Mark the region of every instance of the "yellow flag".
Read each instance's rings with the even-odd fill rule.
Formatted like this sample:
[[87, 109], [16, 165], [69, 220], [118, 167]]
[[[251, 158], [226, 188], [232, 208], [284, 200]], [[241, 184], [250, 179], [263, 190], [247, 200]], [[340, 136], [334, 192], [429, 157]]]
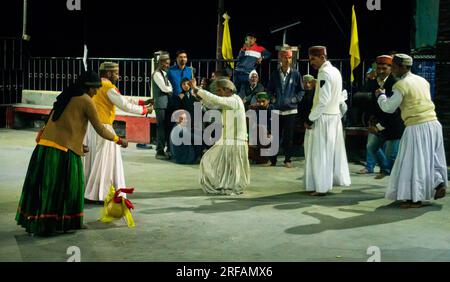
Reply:
[[[223, 34], [222, 47], [222, 55], [224, 59], [228, 60], [232, 60], [234, 58], [233, 57], [230, 32], [229, 27], [229, 20], [230, 18], [226, 12], [223, 16], [225, 20], [223, 24], [224, 24]], [[234, 63], [230, 63], [232, 69], [233, 68], [234, 70]]]
[[350, 56], [351, 77], [351, 82], [355, 81], [354, 80], [353, 70], [360, 64], [359, 40], [358, 38], [357, 21], [356, 16], [354, 8], [354, 4], [352, 7], [352, 18], [351, 33], [350, 48], [349, 53], [351, 57]]

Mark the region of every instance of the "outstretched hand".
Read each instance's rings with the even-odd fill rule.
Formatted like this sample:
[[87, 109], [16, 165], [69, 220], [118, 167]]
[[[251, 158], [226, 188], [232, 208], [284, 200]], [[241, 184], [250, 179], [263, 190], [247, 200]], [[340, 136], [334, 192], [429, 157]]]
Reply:
[[190, 80], [189, 84], [191, 88], [191, 89], [195, 90], [197, 87], [197, 82], [195, 78], [194, 78]]
[[379, 88], [381, 89], [377, 89], [375, 92], [375, 96], [378, 97], [380, 96], [378, 95], [385, 94], [385, 89]]
[[128, 146], [128, 142], [125, 138], [121, 138], [122, 143], [121, 144], [122, 149], [123, 148], [127, 148]]
[[148, 108], [147, 109], [147, 114], [151, 114], [152, 113], [154, 109], [152, 104], [150, 104], [144, 107]]

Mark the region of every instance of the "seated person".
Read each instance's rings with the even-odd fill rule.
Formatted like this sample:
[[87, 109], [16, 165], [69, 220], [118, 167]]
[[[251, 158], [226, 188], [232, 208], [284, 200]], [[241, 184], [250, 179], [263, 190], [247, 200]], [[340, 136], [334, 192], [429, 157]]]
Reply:
[[191, 164], [198, 163], [201, 156], [202, 150], [202, 145], [194, 145], [194, 135], [187, 117], [187, 111], [183, 110], [179, 110], [175, 112], [174, 111], [173, 116], [177, 118], [177, 124], [172, 130], [170, 136], [170, 143], [172, 156], [172, 160], [176, 163], [181, 164]]
[[251, 104], [255, 104], [256, 102], [256, 94], [264, 91], [264, 86], [260, 83], [259, 82], [259, 76], [256, 70], [254, 70], [250, 72], [249, 79], [249, 83], [246, 85], [242, 86], [240, 92], [237, 94], [240, 96], [244, 103], [245, 109], [247, 110]]
[[196, 95], [192, 93], [189, 83], [190, 80], [187, 78], [183, 78], [180, 84], [182, 90], [178, 96], [174, 95], [172, 96], [173, 102], [172, 100], [173, 111], [182, 110], [180, 109], [185, 110], [189, 113], [191, 120], [193, 119], [194, 115], [194, 103], [199, 101], [196, 96]]
[[[271, 112], [273, 109], [273, 105], [269, 104], [270, 100], [269, 96], [267, 92], [260, 92], [255, 95], [256, 97], [256, 103], [249, 106], [250, 110], [255, 110], [256, 112], [257, 121], [256, 124], [249, 124], [250, 135], [256, 135], [257, 144], [249, 144], [249, 159], [255, 163], [270, 166], [269, 156], [261, 156], [261, 148], [269, 148], [270, 144], [266, 145], [262, 145], [260, 141], [259, 132], [265, 133], [270, 140], [271, 138]], [[267, 123], [263, 124], [260, 120], [262, 115], [267, 115]], [[250, 140], [255, 139], [250, 136]]]

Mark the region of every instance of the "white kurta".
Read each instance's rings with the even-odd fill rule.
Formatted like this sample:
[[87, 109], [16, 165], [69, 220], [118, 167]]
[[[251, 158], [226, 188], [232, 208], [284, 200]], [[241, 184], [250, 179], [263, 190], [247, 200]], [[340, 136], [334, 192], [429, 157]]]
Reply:
[[[305, 135], [305, 171], [303, 180], [306, 191], [315, 191], [321, 193], [325, 193], [331, 190], [333, 185], [348, 186], [351, 184], [347, 158], [341, 117], [346, 108], [344, 104], [346, 93], [342, 91], [342, 79], [338, 70], [332, 66], [330, 62], [325, 62], [319, 70], [315, 95], [318, 95], [318, 104], [312, 110], [308, 118], [314, 122], [312, 129], [308, 129]], [[333, 113], [326, 113], [331, 110]]]
[[[126, 187], [120, 146], [111, 141], [101, 138], [95, 131], [89, 122], [85, 138], [83, 143], [89, 147], [89, 151], [83, 159], [86, 186], [85, 189], [85, 198], [94, 201], [104, 201], [112, 184], [117, 189]], [[114, 89], [110, 89], [107, 93], [108, 97], [112, 103], [124, 111], [139, 114], [143, 114], [143, 106], [136, 105], [134, 102], [126, 99]], [[112, 125], [104, 124], [105, 127], [112, 132], [114, 132]], [[126, 194], [121, 195], [125, 196]]]
[[[120, 147], [115, 143], [100, 137], [95, 131], [89, 122], [85, 139], [85, 143], [89, 148], [90, 152], [86, 154], [84, 161], [85, 181], [86, 185], [85, 192], [85, 198], [94, 201], [104, 201], [109, 191], [109, 187], [112, 185], [117, 189], [126, 187], [125, 182], [123, 166]], [[114, 132], [113, 126], [105, 124], [104, 125], [109, 131]]]
[[222, 110], [221, 118], [223, 127], [221, 137], [203, 156], [200, 163], [200, 182], [204, 191], [211, 194], [241, 194], [246, 186], [250, 184], [250, 167], [248, 159], [248, 152], [246, 122], [245, 110], [244, 105], [240, 97], [236, 95], [229, 97], [220, 97], [204, 90], [199, 90], [198, 94], [207, 104], [217, 106]]

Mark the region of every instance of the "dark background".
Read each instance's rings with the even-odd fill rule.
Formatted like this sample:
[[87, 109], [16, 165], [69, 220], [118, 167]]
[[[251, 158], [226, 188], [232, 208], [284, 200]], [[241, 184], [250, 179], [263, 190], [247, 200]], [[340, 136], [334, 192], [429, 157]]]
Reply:
[[[88, 45], [90, 57], [133, 57], [148, 58], [157, 50], [167, 50], [173, 54], [179, 49], [186, 49], [191, 58], [215, 59], [216, 49], [217, 15], [218, 0], [184, 1], [144, 1], [130, 0], [124, 1], [82, 0], [82, 11], [69, 11], [66, 7], [66, 0], [49, 0], [43, 1], [29, 0], [28, 30], [31, 40], [27, 45], [26, 52], [33, 56], [82, 56], [84, 41]], [[252, 1], [224, 0], [226, 10], [231, 17], [230, 24], [233, 51], [235, 58], [243, 43], [243, 39], [248, 30], [258, 34], [258, 43], [274, 53], [276, 45], [282, 44], [282, 33], [270, 34], [271, 29], [300, 19], [302, 23], [288, 31], [287, 43], [291, 45], [301, 45], [301, 58], [306, 58], [308, 47], [312, 45], [328, 45], [329, 58], [348, 58], [351, 22], [351, 5], [355, 5], [358, 22], [361, 57], [370, 61], [376, 56], [392, 50], [409, 53], [413, 22], [414, 0], [381, 0], [381, 11], [368, 11], [365, 0], [270, 1], [266, 0]], [[2, 4], [1, 31], [0, 36], [20, 36], [22, 31], [22, 0], [13, 0]]]

